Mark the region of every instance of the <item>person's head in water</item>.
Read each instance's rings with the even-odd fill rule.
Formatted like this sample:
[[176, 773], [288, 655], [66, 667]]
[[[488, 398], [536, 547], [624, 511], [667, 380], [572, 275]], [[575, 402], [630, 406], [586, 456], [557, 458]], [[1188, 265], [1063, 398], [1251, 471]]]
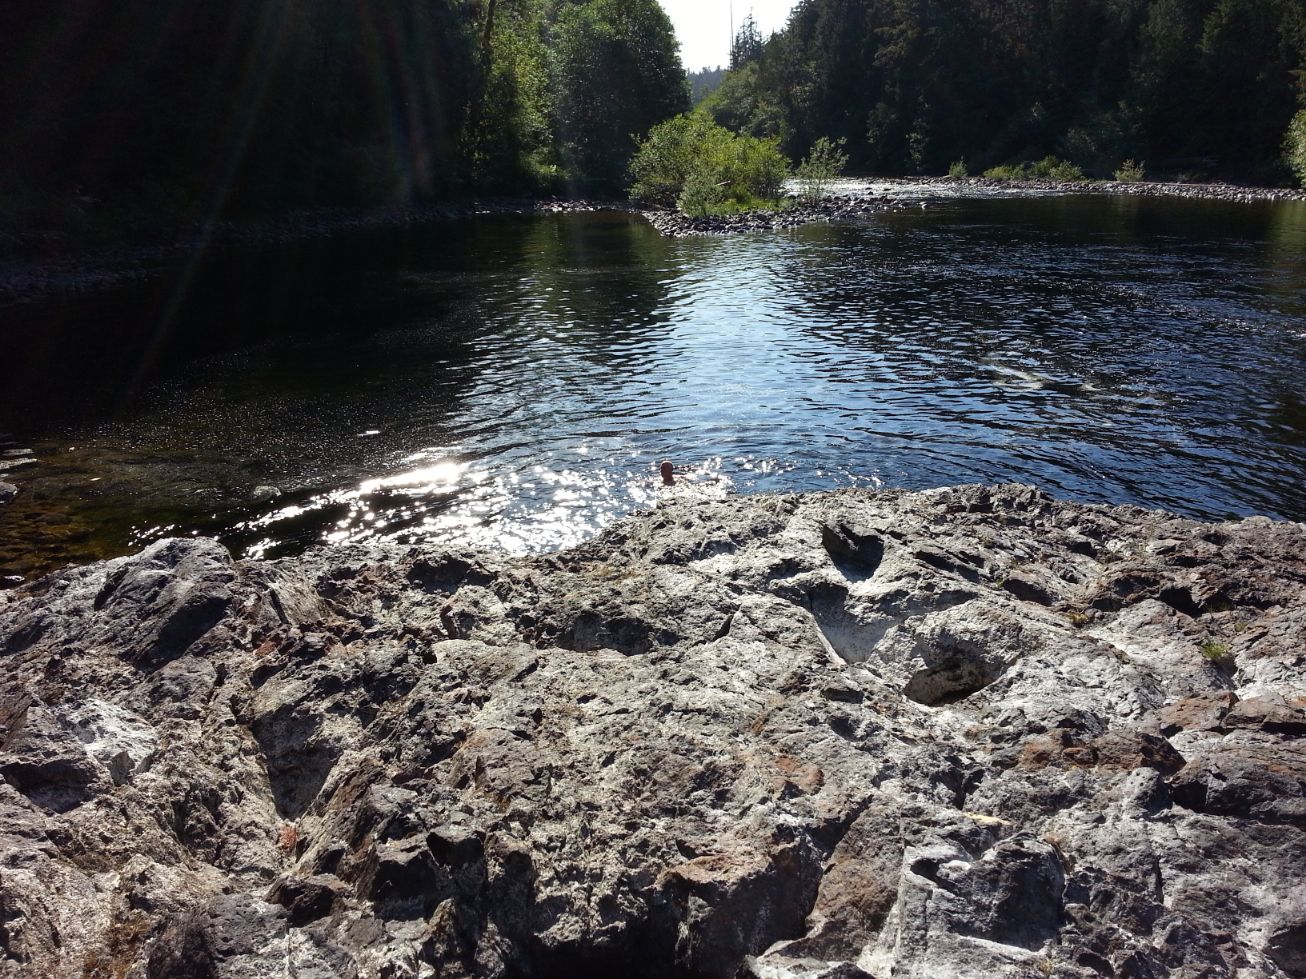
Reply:
[[663, 461], [660, 466], [660, 471], [663, 483], [666, 485], [674, 485], [674, 475], [673, 464], [669, 461]]

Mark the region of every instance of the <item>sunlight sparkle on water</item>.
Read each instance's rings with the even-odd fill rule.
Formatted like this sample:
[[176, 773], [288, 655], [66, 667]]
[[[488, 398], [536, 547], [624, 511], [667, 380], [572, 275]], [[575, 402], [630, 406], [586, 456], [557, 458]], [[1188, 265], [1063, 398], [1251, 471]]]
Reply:
[[425, 495], [435, 491], [451, 489], [457, 485], [467, 468], [466, 464], [447, 460], [394, 475], [366, 480], [359, 485], [359, 492], [363, 494], [371, 494], [383, 489], [400, 489], [412, 495]]
[[[339, 515], [316, 539], [327, 544], [387, 541], [403, 544], [486, 547], [515, 554], [563, 548], [584, 542], [633, 509], [660, 505], [666, 502], [722, 498], [735, 488], [727, 469], [746, 474], [775, 471], [777, 460], [742, 457], [727, 462], [718, 456], [678, 467], [675, 485], [663, 486], [652, 462], [632, 468], [611, 457], [609, 467], [588, 472], [534, 461], [507, 471], [494, 471], [493, 464], [456, 460], [445, 455], [432, 462], [433, 451], [425, 450], [402, 457], [401, 463], [423, 462], [427, 464], [362, 480], [355, 489], [326, 491], [291, 505], [284, 505], [244, 522], [243, 531], [270, 531], [245, 546], [247, 557], [268, 557], [277, 547], [281, 531], [317, 511]], [[523, 471], [533, 478], [523, 481]]]

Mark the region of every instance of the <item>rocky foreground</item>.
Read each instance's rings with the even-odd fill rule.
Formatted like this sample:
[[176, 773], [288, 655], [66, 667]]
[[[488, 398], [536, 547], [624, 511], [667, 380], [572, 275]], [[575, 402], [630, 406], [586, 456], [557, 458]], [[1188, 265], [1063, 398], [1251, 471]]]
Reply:
[[1135, 509], [1064, 505], [1029, 487], [857, 492], [669, 504], [568, 553], [524, 558], [424, 550], [329, 549], [281, 562], [237, 562], [208, 540], [164, 541], [135, 556], [62, 572], [0, 598], [0, 975], [111, 977], [701, 976], [706, 977], [1273, 977], [1306, 975], [1306, 526], [1255, 519], [1211, 526]]

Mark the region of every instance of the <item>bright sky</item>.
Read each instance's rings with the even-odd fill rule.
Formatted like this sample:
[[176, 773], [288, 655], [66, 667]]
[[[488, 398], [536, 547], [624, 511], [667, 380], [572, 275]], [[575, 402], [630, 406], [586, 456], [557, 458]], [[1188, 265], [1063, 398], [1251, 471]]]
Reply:
[[736, 29], [751, 10], [764, 39], [783, 27], [796, 0], [659, 0], [671, 19], [681, 46], [682, 63], [688, 71], [727, 65], [731, 38], [731, 9], [733, 5], [733, 22]]

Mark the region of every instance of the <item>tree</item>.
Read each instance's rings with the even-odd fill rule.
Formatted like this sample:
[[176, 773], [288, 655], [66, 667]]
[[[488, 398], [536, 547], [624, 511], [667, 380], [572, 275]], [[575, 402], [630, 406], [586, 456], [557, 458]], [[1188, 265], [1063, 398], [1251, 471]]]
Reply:
[[688, 108], [687, 88], [670, 22], [655, 0], [242, 0], [227, 4], [198, 0], [8, 0], [0, 5], [0, 35], [13, 55], [0, 61], [0, 207], [42, 231], [44, 216], [66, 213], [68, 227], [103, 220], [98, 233], [118, 239], [126, 224], [148, 232], [197, 221], [316, 205], [392, 205], [485, 189], [526, 192], [554, 187], [564, 163], [575, 188], [618, 188], [635, 143], [651, 126]]
[[196, 0], [83, 0], [65, 5], [16, 0], [0, 10], [0, 35], [19, 56], [0, 60], [0, 180], [38, 193], [65, 194], [74, 185], [119, 207], [166, 199], [172, 220], [317, 203], [371, 203], [447, 191], [452, 184], [468, 108], [481, 80], [467, 5], [456, 0], [249, 0], [228, 5]]
[[718, 124], [735, 131], [758, 137], [783, 137], [785, 131], [783, 114], [772, 90], [761, 78], [761, 62], [752, 62], [739, 69], [728, 73], [719, 87], [704, 100], [703, 106]]
[[493, 190], [507, 190], [547, 186], [556, 178], [557, 160], [551, 127], [553, 96], [546, 42], [547, 18], [544, 0], [497, 0], [493, 8], [487, 7], [482, 54], [485, 82], [469, 125], [469, 150], [473, 181], [477, 187]]
[[740, 26], [732, 41], [729, 67], [731, 71], [736, 71], [761, 58], [763, 53], [763, 40], [751, 11]]
[[688, 72], [692, 103], [696, 107], [700, 104], [720, 86], [726, 75], [726, 69], [720, 67], [712, 68], [705, 67], [697, 71]]
[[938, 172], [962, 156], [980, 170], [1058, 156], [1107, 177], [1123, 158], [1147, 159], [1155, 172], [1203, 171], [1244, 179], [1272, 180], [1283, 174], [1278, 145], [1293, 113], [1306, 97], [1306, 5], [1300, 0], [799, 0], [786, 26], [733, 72], [706, 103], [718, 122], [744, 132], [776, 132], [789, 156], [802, 157], [819, 138], [844, 139], [853, 167], [880, 172]]
[[559, 152], [574, 187], [586, 182], [593, 188], [613, 190], [619, 187], [636, 144], [655, 124], [689, 109], [688, 88], [671, 22], [656, 0], [591, 0], [562, 8], [553, 31], [555, 96], [554, 129]]

